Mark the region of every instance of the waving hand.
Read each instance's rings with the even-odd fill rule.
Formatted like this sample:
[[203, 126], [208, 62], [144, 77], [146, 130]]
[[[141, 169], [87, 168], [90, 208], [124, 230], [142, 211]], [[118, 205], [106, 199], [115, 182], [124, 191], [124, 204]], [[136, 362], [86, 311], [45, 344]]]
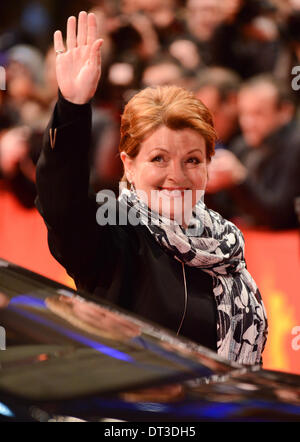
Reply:
[[77, 19], [73, 16], [69, 17], [67, 24], [66, 49], [64, 45], [61, 31], [54, 32], [54, 48], [57, 54], [56, 61], [56, 72], [59, 89], [64, 97], [69, 101], [76, 104], [83, 104], [89, 101], [95, 93], [101, 74], [101, 57], [100, 50], [103, 40], [97, 38], [97, 24], [95, 15], [92, 13], [88, 14], [84, 11], [79, 13], [77, 32], [76, 34], [76, 25]]

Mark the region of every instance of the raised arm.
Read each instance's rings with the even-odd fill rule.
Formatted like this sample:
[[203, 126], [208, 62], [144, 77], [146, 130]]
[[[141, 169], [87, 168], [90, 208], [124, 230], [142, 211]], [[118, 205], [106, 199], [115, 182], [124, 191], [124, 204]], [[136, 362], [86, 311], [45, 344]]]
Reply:
[[[65, 51], [61, 33], [57, 31], [54, 36], [55, 48], [57, 54], [57, 76], [60, 93], [52, 118], [45, 133], [43, 149], [37, 165], [36, 178], [37, 195], [36, 206], [43, 217], [48, 229], [48, 242], [52, 254], [66, 269], [75, 280], [78, 287], [93, 291], [99, 277], [99, 269], [103, 255], [103, 249], [107, 249], [106, 261], [108, 264], [110, 253], [114, 251], [106, 243], [109, 239], [109, 230], [100, 229], [96, 222], [97, 205], [94, 193], [89, 193], [89, 163], [88, 159], [91, 134], [91, 107], [89, 102], [95, 91], [100, 77], [101, 67], [100, 48], [103, 40], [97, 40], [96, 20], [94, 15], [80, 12], [76, 36], [76, 17], [69, 17], [67, 28], [67, 50]], [[99, 245], [101, 242], [102, 252]]]

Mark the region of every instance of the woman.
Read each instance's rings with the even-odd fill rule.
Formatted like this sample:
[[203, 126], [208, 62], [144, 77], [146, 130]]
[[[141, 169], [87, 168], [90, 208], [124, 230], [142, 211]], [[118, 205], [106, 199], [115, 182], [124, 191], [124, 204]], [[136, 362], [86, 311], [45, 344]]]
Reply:
[[[37, 184], [38, 196], [36, 204], [47, 225], [49, 246], [52, 253], [74, 279], [78, 288], [85, 289], [112, 302], [208, 347], [229, 360], [246, 364], [259, 364], [266, 339], [267, 321], [259, 291], [246, 269], [243, 250], [244, 244], [242, 235], [236, 227], [216, 213], [207, 209], [199, 196], [205, 189], [207, 178], [207, 167], [213, 152], [215, 135], [210, 114], [203, 104], [188, 92], [180, 88], [168, 87], [154, 89], [148, 88], [136, 95], [127, 105], [122, 118], [120, 149], [128, 188], [122, 190], [117, 208], [137, 213], [138, 222], [100, 224], [95, 196], [89, 194], [88, 146], [90, 141], [91, 121], [90, 101], [96, 89], [101, 70], [100, 48], [103, 40], [97, 38], [95, 15], [80, 12], [76, 36], [76, 17], [69, 18], [67, 28], [67, 50], [65, 51], [60, 30], [53, 35], [57, 57], [57, 78], [61, 93], [46, 134], [44, 146], [37, 168]], [[168, 202], [168, 214], [164, 209], [164, 202]]]

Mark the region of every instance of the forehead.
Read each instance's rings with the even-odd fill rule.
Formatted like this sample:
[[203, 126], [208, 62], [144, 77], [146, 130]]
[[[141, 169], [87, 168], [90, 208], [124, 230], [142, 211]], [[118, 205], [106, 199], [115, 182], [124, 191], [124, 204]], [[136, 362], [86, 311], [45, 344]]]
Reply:
[[209, 109], [210, 111], [214, 113], [217, 109], [218, 105], [220, 105], [220, 96], [216, 86], [208, 85], [207, 86], [203, 86], [199, 88], [196, 93], [196, 97], [200, 99]]
[[214, 8], [216, 7], [218, 3], [217, 0], [188, 0], [187, 5], [188, 8], [191, 9], [200, 9], [202, 10], [207, 9]]
[[238, 102], [240, 106], [245, 107], [261, 107], [259, 108], [273, 107], [275, 108], [277, 101], [278, 94], [276, 88], [270, 84], [263, 84], [251, 87], [246, 87], [240, 91], [238, 98]]
[[183, 153], [187, 152], [192, 149], [198, 149], [201, 151], [205, 151], [205, 141], [202, 135], [195, 130], [189, 128], [179, 129], [177, 130], [171, 129], [165, 126], [161, 126], [150, 134], [141, 144], [140, 153], [145, 152], [149, 152], [156, 148], [160, 148], [165, 149], [172, 153]]
[[171, 83], [176, 81], [180, 79], [181, 73], [180, 68], [174, 64], [170, 63], [163, 63], [146, 68], [143, 74], [143, 83], [146, 85], [162, 85]]

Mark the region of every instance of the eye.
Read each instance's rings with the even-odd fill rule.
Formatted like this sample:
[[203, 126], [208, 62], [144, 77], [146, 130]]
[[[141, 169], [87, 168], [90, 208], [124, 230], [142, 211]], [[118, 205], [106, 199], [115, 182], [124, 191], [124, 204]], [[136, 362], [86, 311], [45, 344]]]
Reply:
[[188, 158], [186, 162], [190, 164], [194, 164], [195, 165], [200, 164], [200, 160], [199, 159], [195, 157], [190, 157], [192, 158]]
[[158, 155], [154, 157], [151, 161], [152, 162], [163, 162], [164, 160], [164, 158], [160, 155]]

